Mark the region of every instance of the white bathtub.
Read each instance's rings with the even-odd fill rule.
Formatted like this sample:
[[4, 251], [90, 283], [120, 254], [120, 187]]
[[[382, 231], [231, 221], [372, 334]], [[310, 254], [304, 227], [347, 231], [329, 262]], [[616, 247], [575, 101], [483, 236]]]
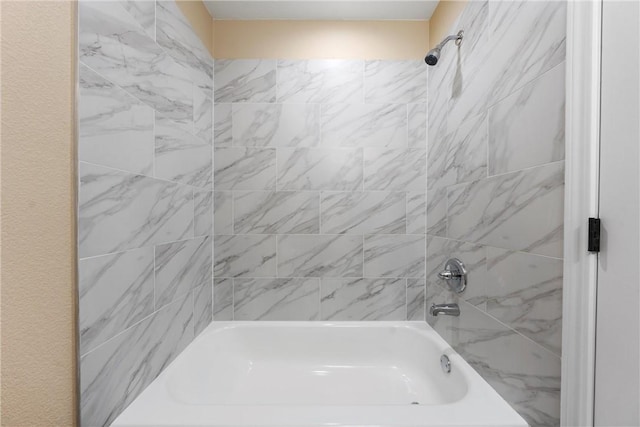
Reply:
[[[223, 322], [211, 324], [114, 422], [114, 426], [171, 425], [179, 426], [202, 425], [302, 426], [337, 425], [456, 426], [527, 426], [526, 422], [434, 331], [425, 322], [352, 322], [330, 323], [306, 322]], [[449, 355], [452, 369], [447, 375], [441, 367], [440, 359], [443, 354]]]

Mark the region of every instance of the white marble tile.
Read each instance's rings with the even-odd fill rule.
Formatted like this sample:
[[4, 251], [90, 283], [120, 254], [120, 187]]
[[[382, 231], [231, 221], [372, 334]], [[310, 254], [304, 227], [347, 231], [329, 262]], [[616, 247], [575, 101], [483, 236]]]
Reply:
[[216, 235], [233, 234], [233, 207], [232, 192], [228, 191], [214, 191], [214, 199], [213, 203], [214, 207], [214, 214], [213, 218], [214, 226], [214, 234]]
[[214, 321], [229, 321], [233, 320], [233, 279], [230, 278], [222, 279], [215, 278], [214, 281], [214, 296], [213, 315]]
[[487, 247], [487, 312], [491, 315], [559, 356], [561, 352], [562, 338], [562, 300], [563, 260]]
[[370, 103], [423, 103], [427, 101], [427, 73], [428, 66], [421, 60], [370, 60], [365, 62], [365, 102]]
[[120, 0], [121, 4], [140, 25], [142, 27], [149, 37], [155, 40], [155, 6], [154, 2], [145, 0]]
[[193, 291], [194, 305], [194, 335], [196, 336], [202, 332], [212, 321], [212, 290], [213, 292], [212, 282], [208, 283], [198, 287]]
[[322, 219], [322, 232], [329, 234], [364, 234], [385, 233], [389, 234], [400, 233], [404, 234], [406, 230], [406, 214], [405, 193], [369, 192], [323, 192], [321, 201]]
[[427, 194], [424, 192], [408, 192], [406, 195], [407, 199], [406, 208], [407, 213], [406, 220], [406, 234], [426, 234], [427, 214]]
[[[486, 269], [486, 256], [484, 246], [432, 236], [427, 236], [426, 243], [426, 267], [427, 287], [431, 289], [431, 295], [437, 290], [436, 294], [440, 297], [440, 301], [429, 301], [437, 303], [457, 302], [460, 298], [484, 310], [486, 306], [486, 292], [488, 280]], [[446, 281], [439, 278], [437, 274], [445, 269], [445, 264], [449, 258], [456, 258], [462, 261], [467, 271], [468, 285], [462, 294], [457, 294], [451, 290]], [[445, 290], [438, 290], [439, 286]]]
[[425, 237], [413, 235], [364, 235], [364, 277], [402, 277], [421, 278], [425, 277]]
[[193, 237], [193, 194], [191, 188], [177, 184], [80, 162], [79, 170], [80, 183], [79, 196], [78, 240], [80, 257], [88, 257]]
[[364, 148], [364, 189], [382, 191], [426, 191], [426, 149], [397, 149], [375, 148]]
[[211, 189], [212, 181], [212, 150], [210, 145], [190, 132], [190, 127], [173, 120], [156, 115], [155, 126], [155, 177], [197, 187]]
[[84, 354], [143, 319], [154, 311], [153, 296], [153, 247], [149, 247], [120, 253], [79, 260], [79, 327], [80, 355]]
[[278, 102], [303, 103], [363, 103], [363, 74], [364, 62], [359, 60], [319, 59], [317, 60], [278, 60], [277, 95]]
[[232, 102], [276, 102], [276, 60], [244, 59], [215, 59], [214, 64], [214, 86], [215, 90], [214, 95], [215, 102], [225, 103]]
[[476, 116], [517, 89], [561, 63], [565, 58], [566, 18], [566, 3], [550, 1], [530, 2], [488, 2], [488, 38], [484, 41], [480, 40], [474, 48], [474, 55], [459, 66], [456, 72], [456, 85], [460, 87], [459, 95], [453, 97], [449, 107], [448, 122], [449, 130], [454, 129], [471, 117]]
[[312, 190], [354, 191], [362, 189], [363, 173], [362, 149], [357, 148], [353, 149], [283, 148], [279, 148], [277, 155], [277, 165], [278, 171], [277, 184], [278, 190], [289, 191]]
[[278, 277], [361, 277], [363, 270], [363, 260], [362, 253], [363, 247], [362, 236], [354, 235], [280, 235], [278, 239]]
[[458, 92], [459, 87], [455, 85], [456, 71], [461, 58], [458, 47], [451, 43], [449, 43], [443, 47], [441, 55], [437, 65], [430, 68], [428, 72], [428, 95], [427, 99], [428, 113], [428, 143], [433, 144], [450, 132], [448, 128], [448, 116], [449, 100]]
[[447, 218], [448, 236], [454, 239], [477, 242], [491, 246], [557, 257], [562, 257], [563, 246], [564, 161], [494, 177], [472, 183], [450, 187], [448, 193], [448, 213]]
[[437, 236], [446, 237], [447, 229], [447, 191], [446, 187], [438, 190], [427, 191], [426, 195], [427, 201], [426, 212], [427, 234]]
[[141, 174], [151, 175], [153, 166], [154, 136], [154, 110], [123, 90], [104, 79], [84, 65], [79, 64], [78, 130], [79, 134], [78, 155], [79, 160]]
[[81, 425], [90, 426], [109, 425], [159, 374], [192, 340], [194, 335], [193, 316], [193, 296], [189, 294], [183, 298], [172, 303], [128, 329], [103, 345], [83, 356], [80, 361], [80, 399]]
[[490, 175], [505, 173], [565, 159], [564, 143], [565, 131], [565, 70], [564, 62], [507, 97], [489, 109], [488, 131], [489, 137], [488, 165]]
[[272, 235], [221, 235], [214, 238], [214, 273], [215, 277], [276, 277], [276, 236]]
[[327, 104], [322, 106], [322, 124], [321, 129], [322, 139], [321, 143], [323, 147], [407, 147], [407, 106], [394, 104]]
[[194, 85], [193, 90], [193, 120], [194, 134], [211, 145], [213, 138], [213, 108], [212, 89], [208, 88], [201, 88]]
[[488, 140], [486, 115], [484, 114], [469, 120], [451, 133], [442, 138], [429, 142], [428, 155], [428, 167], [427, 182], [429, 190], [439, 189], [456, 184], [478, 180], [487, 177], [487, 152]]
[[320, 104], [232, 104], [232, 126], [233, 144], [237, 146], [282, 146], [301, 147], [318, 145], [320, 138]]
[[461, 315], [451, 321], [450, 331], [453, 338], [453, 345], [457, 352], [476, 369], [491, 386], [521, 414], [530, 425], [541, 426], [558, 426], [560, 421], [560, 381], [561, 359], [528, 339], [501, 324], [469, 304], [461, 302]]
[[408, 135], [407, 139], [409, 147], [418, 148], [423, 148], [427, 147], [427, 103], [419, 103], [417, 104], [410, 104], [407, 106], [408, 110]]
[[192, 120], [193, 115], [191, 74], [185, 68], [178, 64], [159, 46], [149, 37], [138, 23], [123, 6], [121, 2], [95, 1], [80, 1], [79, 6], [79, 60], [98, 73], [166, 116], [179, 120]]
[[391, 278], [387, 279], [381, 278], [376, 279], [355, 278], [351, 279], [322, 279], [321, 286], [321, 310], [322, 320], [339, 321], [391, 320], [406, 320], [406, 300], [405, 279]]
[[210, 284], [212, 280], [212, 237], [203, 237], [155, 246], [155, 305], [157, 309], [188, 293], [197, 287], [206, 284]]
[[232, 104], [226, 103], [216, 103], [214, 106], [214, 146], [219, 147], [230, 146], [233, 144], [232, 131]]
[[318, 278], [289, 278], [285, 279], [234, 279], [234, 320], [269, 320], [273, 321], [282, 320], [317, 320], [319, 316], [319, 298], [320, 284]]
[[276, 179], [276, 150], [271, 148], [222, 147], [224, 148], [216, 148], [214, 152], [214, 172], [215, 190], [270, 190], [275, 189]]
[[412, 321], [425, 321], [425, 309], [426, 287], [426, 283], [425, 279], [407, 279], [407, 320]]
[[319, 193], [315, 192], [234, 192], [233, 200], [234, 222], [234, 233], [239, 234], [318, 234], [320, 225], [319, 200]]
[[214, 234], [213, 227], [214, 209], [213, 205], [214, 199], [214, 193], [211, 191], [194, 189], [194, 236], [205, 236]]
[[155, 10], [156, 18], [156, 42], [175, 60], [182, 65], [192, 70], [196, 70], [202, 74], [205, 81], [211, 87], [212, 83], [213, 69], [213, 60], [209, 51], [195, 32], [188, 19], [184, 16], [174, 0], [166, 1], [157, 0]]

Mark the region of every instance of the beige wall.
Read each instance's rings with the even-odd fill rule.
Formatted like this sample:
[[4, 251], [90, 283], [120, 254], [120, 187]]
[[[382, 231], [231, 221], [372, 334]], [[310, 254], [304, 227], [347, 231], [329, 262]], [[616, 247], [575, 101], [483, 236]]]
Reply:
[[177, 3], [182, 12], [189, 21], [196, 34], [198, 35], [206, 47], [213, 56], [214, 37], [213, 30], [214, 23], [206, 8], [201, 0], [192, 1], [190, 0], [178, 0]]
[[441, 0], [435, 10], [430, 20], [429, 37], [429, 49], [433, 48], [438, 43], [447, 36], [451, 26], [453, 24], [464, 8], [467, 2], [466, 0]]
[[422, 59], [428, 50], [429, 21], [215, 21], [214, 40], [214, 52], [216, 58], [277, 58], [300, 59], [323, 58], [358, 59]]
[[2, 338], [2, 426], [73, 425], [76, 419], [75, 286], [75, 261], [74, 182], [75, 158], [74, 133], [75, 5], [70, 2], [2, 1], [2, 157], [1, 161], [2, 237]]

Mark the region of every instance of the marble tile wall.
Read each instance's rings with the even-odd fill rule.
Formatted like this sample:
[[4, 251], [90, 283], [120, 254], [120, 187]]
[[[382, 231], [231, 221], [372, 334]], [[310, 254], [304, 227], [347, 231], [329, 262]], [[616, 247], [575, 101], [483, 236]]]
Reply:
[[422, 61], [304, 60], [215, 59], [214, 188], [214, 320], [425, 320], [426, 225], [427, 66]]
[[213, 60], [173, 1], [83, 1], [79, 2], [79, 217], [78, 240], [80, 288], [79, 315], [81, 399], [81, 425], [107, 425], [211, 322], [213, 311]]
[[[460, 318], [427, 316], [427, 320], [533, 426], [559, 426], [562, 300], [564, 163], [565, 40], [566, 3], [529, 1], [501, 2], [469, 2], [450, 32], [465, 31], [461, 47], [450, 44], [444, 48], [439, 63], [429, 71], [427, 182], [426, 304], [458, 301], [462, 309]], [[454, 256], [460, 258], [469, 268], [469, 287], [462, 295], [454, 295], [437, 276], [447, 258]]]

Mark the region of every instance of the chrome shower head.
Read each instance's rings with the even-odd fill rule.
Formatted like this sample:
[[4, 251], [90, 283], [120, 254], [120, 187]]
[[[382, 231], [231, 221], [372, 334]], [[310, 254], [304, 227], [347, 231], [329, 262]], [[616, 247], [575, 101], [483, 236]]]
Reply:
[[459, 46], [463, 38], [464, 33], [461, 29], [456, 35], [450, 35], [447, 37], [427, 53], [425, 60], [426, 64], [432, 66], [436, 65], [440, 57], [441, 51], [444, 45], [451, 40], [455, 40], [456, 45]]
[[429, 51], [425, 58], [426, 65], [427, 64], [431, 66], [432, 66], [436, 65], [440, 57], [441, 49], [442, 48], [437, 47]]

